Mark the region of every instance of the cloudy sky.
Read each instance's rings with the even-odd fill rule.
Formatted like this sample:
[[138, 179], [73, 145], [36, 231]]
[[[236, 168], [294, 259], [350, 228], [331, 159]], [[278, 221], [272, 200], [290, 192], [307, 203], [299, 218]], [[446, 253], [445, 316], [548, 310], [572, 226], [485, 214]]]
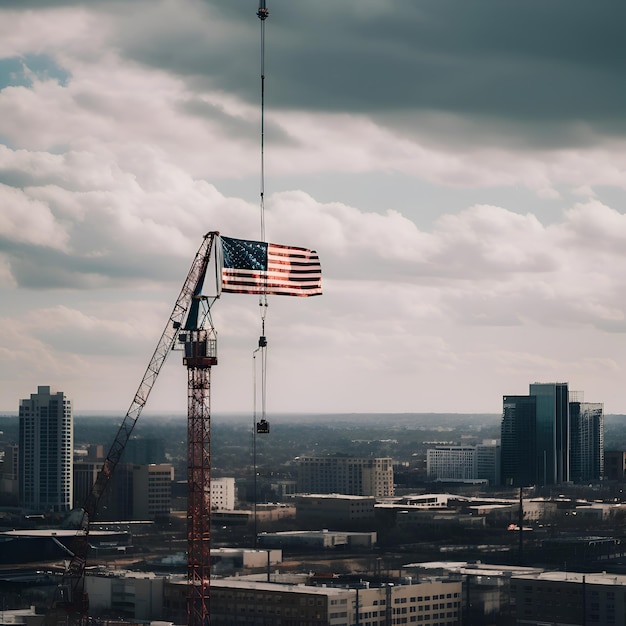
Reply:
[[[503, 394], [527, 394], [529, 382], [567, 381], [589, 401], [605, 402], [606, 413], [626, 413], [626, 79], [625, 6], [581, 0], [454, 0], [319, 0], [312, 2], [269, 0], [266, 27], [265, 190], [266, 230], [269, 241], [317, 249], [324, 271], [323, 297], [269, 299], [267, 412], [500, 412]], [[68, 394], [76, 410], [127, 410], [205, 232], [216, 230], [231, 237], [260, 238], [260, 27], [255, 3], [242, 0], [1, 0], [0, 15], [0, 410], [15, 411], [20, 400], [45, 383]], [[260, 332], [258, 297], [224, 294], [213, 309], [221, 362], [212, 371], [212, 407], [215, 412], [248, 411], [253, 407], [254, 365], [252, 357]], [[146, 410], [186, 412], [186, 372], [175, 352], [164, 367]]]

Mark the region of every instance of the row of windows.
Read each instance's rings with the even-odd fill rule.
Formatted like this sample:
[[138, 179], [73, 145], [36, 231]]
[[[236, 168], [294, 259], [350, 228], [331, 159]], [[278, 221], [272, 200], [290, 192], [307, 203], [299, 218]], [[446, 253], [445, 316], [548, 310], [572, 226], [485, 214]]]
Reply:
[[[457, 614], [455, 612], [454, 615], [450, 614], [443, 616], [441, 613], [438, 617], [436, 614], [432, 616], [432, 619], [437, 620], [445, 620], [432, 622], [428, 626], [450, 626], [458, 624]], [[431, 616], [412, 616], [408, 618], [405, 617], [393, 618], [392, 624], [403, 624], [430, 621]], [[362, 622], [362, 626], [382, 626], [387, 624], [386, 618], [380, 619], [378, 620], [368, 621]]]
[[[252, 601], [258, 603], [280, 603], [284, 601], [293, 604], [298, 604], [301, 606], [323, 606], [325, 597], [318, 597], [314, 598], [309, 596], [302, 596], [298, 598], [286, 597], [282, 594], [278, 593], [264, 594], [252, 594], [244, 592], [240, 592], [226, 591], [214, 589], [211, 594], [213, 598], [227, 601], [242, 600]], [[340, 599], [338, 600], [331, 600], [331, 604], [347, 604], [347, 599]]]

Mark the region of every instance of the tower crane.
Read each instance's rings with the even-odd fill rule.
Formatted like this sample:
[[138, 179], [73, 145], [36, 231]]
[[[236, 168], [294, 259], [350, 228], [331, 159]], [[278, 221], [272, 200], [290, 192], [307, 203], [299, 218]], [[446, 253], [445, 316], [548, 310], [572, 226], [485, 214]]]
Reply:
[[201, 294], [216, 234], [211, 232], [204, 236], [166, 325], [129, 408], [119, 428], [102, 467], [82, 508], [73, 514], [73, 524], [77, 529], [72, 548], [73, 556], [56, 590], [53, 606], [44, 617], [44, 626], [55, 626], [59, 623], [76, 625], [84, 622], [89, 606], [84, 579], [88, 548], [89, 525], [94, 519], [101, 499], [121, 458], [127, 443], [167, 357], [177, 345], [177, 338], [184, 351], [183, 363], [188, 368], [188, 502], [187, 523], [189, 596], [188, 601], [189, 625], [199, 626], [208, 622], [208, 589], [204, 583], [209, 580], [210, 474], [209, 440], [210, 402], [210, 367], [217, 364], [216, 334], [211, 321], [209, 299]]

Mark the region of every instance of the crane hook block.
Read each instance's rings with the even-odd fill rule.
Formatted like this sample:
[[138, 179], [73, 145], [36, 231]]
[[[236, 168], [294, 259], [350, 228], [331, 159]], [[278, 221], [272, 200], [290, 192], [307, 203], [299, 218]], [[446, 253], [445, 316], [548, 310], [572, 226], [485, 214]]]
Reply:
[[266, 8], [266, 4], [265, 0], [260, 0], [260, 2], [259, 7], [257, 12], [257, 16], [263, 21], [269, 16], [269, 10]]
[[258, 346], [259, 348], [266, 347], [267, 345], [267, 338], [264, 336], [260, 336], [259, 339]]

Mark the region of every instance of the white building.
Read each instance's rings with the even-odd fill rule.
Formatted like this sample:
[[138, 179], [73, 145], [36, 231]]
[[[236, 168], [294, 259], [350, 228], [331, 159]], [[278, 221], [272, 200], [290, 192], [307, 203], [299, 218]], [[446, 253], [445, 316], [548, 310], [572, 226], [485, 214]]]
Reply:
[[430, 480], [443, 481], [455, 481], [464, 482], [485, 481], [492, 485], [499, 484], [500, 466], [500, 446], [496, 440], [486, 440], [480, 445], [443, 445], [427, 450], [427, 475]]
[[231, 511], [235, 509], [236, 496], [235, 477], [222, 477], [220, 478], [211, 478], [211, 508], [214, 510], [226, 510]]
[[476, 470], [475, 466], [476, 450], [474, 446], [437, 446], [436, 449], [427, 449], [427, 475], [430, 480], [455, 480], [462, 481], [475, 479]]
[[21, 400], [19, 408], [19, 459], [18, 463], [20, 502], [22, 507], [36, 511], [62, 512], [71, 510], [73, 503], [73, 419], [71, 403], [62, 392], [51, 392], [50, 386], [39, 386], [37, 394], [31, 394], [30, 398]]

